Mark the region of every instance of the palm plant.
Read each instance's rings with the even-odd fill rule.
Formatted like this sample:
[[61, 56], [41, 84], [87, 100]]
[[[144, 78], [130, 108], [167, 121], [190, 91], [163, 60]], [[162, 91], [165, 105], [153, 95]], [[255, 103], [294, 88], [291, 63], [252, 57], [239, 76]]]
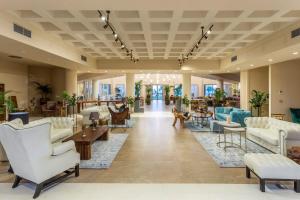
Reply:
[[249, 100], [249, 102], [251, 105], [251, 112], [252, 110], [252, 106], [255, 109], [257, 109], [258, 115], [259, 117], [261, 114], [261, 108], [267, 101], [269, 97], [269, 94], [268, 93], [256, 90], [252, 90], [251, 96], [253, 97]]
[[10, 113], [14, 111], [15, 110], [15, 106], [12, 100], [8, 97], [7, 96], [7, 95], [12, 92], [10, 91], [6, 91], [4, 92], [0, 92], [0, 114], [2, 115], [6, 113], [6, 108], [9, 113]]
[[36, 82], [32, 82], [35, 84], [37, 92], [38, 91], [39, 91], [43, 99], [47, 99], [48, 97], [48, 95], [52, 93], [52, 89], [50, 85], [48, 84], [42, 84], [38, 82], [34, 81]]
[[139, 100], [141, 92], [142, 84], [142, 80], [141, 80], [135, 83], [135, 96], [137, 100]]
[[224, 99], [226, 95], [226, 92], [223, 90], [219, 88], [216, 88], [215, 91], [214, 95], [215, 99], [215, 106], [221, 106], [221, 103]]
[[170, 103], [170, 86], [169, 85], [165, 85], [164, 89], [165, 91], [165, 105], [169, 105]]
[[151, 93], [152, 89], [150, 85], [147, 85], [146, 88], [146, 97], [145, 101], [147, 105], [150, 105], [151, 103]]

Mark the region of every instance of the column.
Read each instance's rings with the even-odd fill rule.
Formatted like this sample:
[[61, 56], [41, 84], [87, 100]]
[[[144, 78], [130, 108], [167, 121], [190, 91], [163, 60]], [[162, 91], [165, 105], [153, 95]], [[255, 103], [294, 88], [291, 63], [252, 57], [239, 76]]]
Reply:
[[92, 95], [92, 99], [97, 99], [98, 98], [99, 90], [99, 81], [97, 80], [92, 80], [92, 90], [93, 88], [92, 92], [93, 90]]
[[126, 96], [130, 96], [134, 97], [134, 74], [128, 74], [130, 73], [126, 74]]
[[249, 110], [249, 78], [249, 71], [241, 71], [240, 74], [240, 106], [242, 109]]
[[219, 79], [218, 82], [218, 83], [217, 87], [223, 90], [224, 90], [224, 80], [223, 79]]
[[77, 93], [77, 74], [76, 70], [71, 70], [67, 69], [65, 75], [65, 90], [71, 95], [75, 93], [76, 95]]
[[182, 75], [183, 85], [182, 83], [183, 94], [182, 92], [183, 97], [185, 95], [187, 95], [190, 100], [191, 96], [191, 74], [186, 73]]

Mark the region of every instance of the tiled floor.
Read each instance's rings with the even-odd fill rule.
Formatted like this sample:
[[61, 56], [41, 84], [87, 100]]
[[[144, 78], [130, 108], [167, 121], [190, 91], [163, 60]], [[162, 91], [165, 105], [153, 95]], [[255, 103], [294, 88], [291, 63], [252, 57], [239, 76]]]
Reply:
[[[85, 169], [81, 171], [80, 177], [68, 179], [68, 182], [74, 182], [91, 183], [95, 182], [102, 183], [251, 183], [256, 182], [255, 178], [249, 181], [245, 177], [245, 168], [220, 168], [211, 158], [193, 136], [188, 129], [181, 129], [177, 123], [176, 128], [172, 126], [173, 119], [172, 115], [169, 111], [171, 107], [167, 107], [158, 103], [146, 108], [146, 113], [138, 115], [135, 119], [136, 122], [133, 128], [127, 130], [129, 137], [113, 163], [111, 168], [106, 170]], [[0, 182], [11, 182], [13, 176], [6, 173], [7, 165], [3, 164], [0, 167]], [[122, 131], [115, 129], [112, 134]], [[162, 110], [166, 112], [156, 112]]]

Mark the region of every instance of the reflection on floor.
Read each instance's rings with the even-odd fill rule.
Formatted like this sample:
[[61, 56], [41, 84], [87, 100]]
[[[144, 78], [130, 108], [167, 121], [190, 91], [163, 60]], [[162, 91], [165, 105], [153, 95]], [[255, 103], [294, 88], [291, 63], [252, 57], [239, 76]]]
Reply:
[[[127, 200], [155, 200], [153, 199], [162, 200], [185, 200], [183, 199], [192, 200], [200, 199], [211, 200], [272, 200], [299, 199], [299, 194], [298, 194], [291, 190], [281, 189], [274, 187], [267, 188], [265, 193], [259, 192], [258, 185], [236, 184], [86, 184], [78, 183], [76, 184], [61, 184], [46, 191], [47, 192], [42, 193], [39, 199], [44, 200], [70, 200], [68, 199], [77, 200], [84, 200], [82, 199], [97, 200], [101, 199], [110, 200], [118, 200], [122, 199]], [[6, 200], [19, 200], [32, 199], [33, 191], [32, 186], [25, 185], [23, 184], [12, 190], [9, 184], [0, 184], [0, 190], [1, 198]]]
[[174, 105], [171, 104], [167, 106], [163, 100], [152, 100], [150, 105], [146, 105], [145, 103], [145, 112], [165, 112], [165, 111], [169, 112], [173, 109], [172, 108]]

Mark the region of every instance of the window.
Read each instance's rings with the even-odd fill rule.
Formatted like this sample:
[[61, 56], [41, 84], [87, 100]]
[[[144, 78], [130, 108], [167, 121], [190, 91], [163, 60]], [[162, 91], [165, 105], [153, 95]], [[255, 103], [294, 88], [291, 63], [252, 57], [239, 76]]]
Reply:
[[214, 84], [204, 84], [204, 96], [213, 96], [216, 88], [218, 87]]
[[198, 85], [196, 84], [192, 84], [191, 87], [191, 95], [192, 99], [195, 98], [196, 98], [200, 95], [198, 93], [199, 89], [198, 91]]
[[116, 98], [122, 97], [121, 98], [125, 96], [125, 85], [123, 84], [117, 84], [115, 88]]
[[100, 95], [103, 96], [107, 96], [111, 95], [111, 84], [100, 84]]

